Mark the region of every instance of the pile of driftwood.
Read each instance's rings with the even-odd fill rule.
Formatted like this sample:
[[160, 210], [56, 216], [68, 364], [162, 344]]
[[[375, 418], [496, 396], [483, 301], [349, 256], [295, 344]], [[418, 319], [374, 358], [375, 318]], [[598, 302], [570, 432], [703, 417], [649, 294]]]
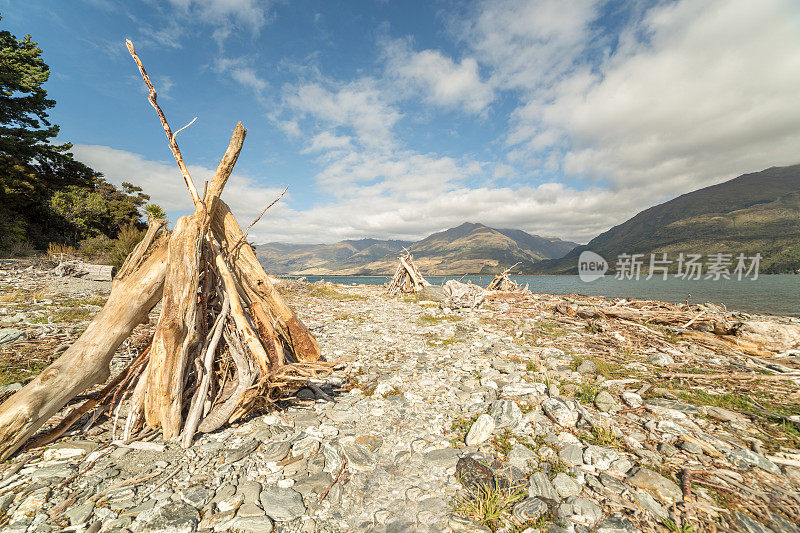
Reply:
[[392, 279], [387, 286], [388, 293], [389, 295], [418, 293], [424, 287], [430, 285], [422, 275], [414, 263], [412, 254], [409, 251], [399, 257], [399, 262]]
[[517, 263], [494, 277], [485, 290], [492, 291], [519, 292], [524, 292], [528, 291], [528, 285], [526, 284], [524, 288], [510, 278], [510, 271], [520, 263]]
[[228, 147], [202, 197], [198, 194], [168, 123], [156, 101], [156, 92], [130, 41], [126, 43], [150, 92], [149, 101], [157, 112], [193, 202], [195, 213], [179, 218], [172, 233], [167, 231], [163, 220], [151, 220], [146, 236], [128, 257], [113, 282], [110, 298], [82, 335], [58, 360], [0, 406], [0, 461], [7, 458], [27, 442], [30, 436], [79, 393], [107, 381], [111, 357], [136, 326], [147, 321], [149, 312], [160, 301], [163, 307], [151, 342], [125, 370], [65, 416], [58, 424], [28, 444], [28, 449], [52, 441], [87, 413], [113, 415], [115, 433], [118, 425], [124, 441], [161, 429], [164, 439], [180, 437], [183, 447], [191, 445], [195, 432], [210, 432], [284, 393], [301, 387], [309, 378], [326, 369], [316, 340], [272, 285], [255, 256], [233, 214], [220, 197], [241, 150], [247, 131], [237, 123]]
[[591, 322], [607, 319], [612, 319], [635, 324], [652, 332], [658, 334], [651, 326], [659, 326], [667, 329], [679, 337], [714, 351], [728, 352], [732, 351], [749, 356], [760, 357], [771, 356], [774, 351], [800, 348], [800, 326], [793, 325], [771, 326], [765, 330], [768, 323], [755, 320], [742, 321], [735, 318], [725, 310], [712, 304], [699, 305], [675, 304], [655, 301], [619, 300], [613, 305], [583, 305], [573, 306], [563, 301], [555, 306], [556, 313], [568, 317], [575, 317]]

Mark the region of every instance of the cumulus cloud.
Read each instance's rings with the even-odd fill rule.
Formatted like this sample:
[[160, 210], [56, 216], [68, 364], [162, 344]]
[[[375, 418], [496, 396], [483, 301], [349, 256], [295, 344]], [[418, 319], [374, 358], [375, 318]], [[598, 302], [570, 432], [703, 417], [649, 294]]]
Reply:
[[345, 84], [312, 82], [286, 88], [284, 99], [284, 105], [288, 110], [314, 119], [334, 128], [341, 127], [352, 131], [362, 146], [377, 147], [387, 147], [394, 144], [394, 136], [392, 130], [397, 122], [401, 118], [401, 114], [377, 85], [375, 81], [369, 78], [361, 78]]
[[471, 113], [481, 113], [494, 98], [492, 87], [481, 80], [477, 61], [470, 57], [465, 58], [459, 63], [437, 50], [414, 51], [408, 38], [384, 42], [387, 76], [407, 86], [414, 93], [421, 92], [429, 103], [450, 108], [461, 108]]
[[575, 61], [592, 36], [590, 26], [597, 16], [601, 5], [599, 0], [488, 0], [478, 2], [468, 18], [454, 25], [454, 31], [467, 42], [482, 63], [491, 68], [492, 84], [507, 88], [530, 90], [549, 85], [571, 70]]
[[541, 108], [541, 127], [548, 131], [562, 131], [571, 142], [564, 159], [565, 172], [605, 180], [616, 188], [649, 185], [656, 191], [675, 193], [693, 189], [740, 173], [797, 162], [800, 139], [800, 108], [795, 104], [800, 85], [800, 10], [786, 2], [778, 1], [752, 3], [747, 0], [726, 0], [700, 3], [685, 1], [650, 10], [634, 34], [647, 36], [629, 43], [603, 64], [600, 72], [577, 83], [570, 79], [557, 88], [553, 102]]
[[[118, 185], [126, 181], [142, 187], [151, 197], [151, 201], [161, 206], [171, 215], [173, 222], [178, 215], [193, 212], [194, 208], [181, 175], [174, 161], [156, 161], [150, 160], [139, 154], [102, 145], [75, 144], [72, 149], [76, 159], [102, 173], [109, 182]], [[261, 211], [268, 204], [280, 194], [282, 188], [261, 186], [256, 179], [235, 172], [230, 178], [225, 188], [224, 198], [242, 224], [249, 224]], [[212, 177], [216, 169], [195, 165], [188, 165], [189, 171], [196, 185], [200, 186]], [[270, 209], [269, 216], [276, 216], [286, 212], [288, 207], [283, 203], [278, 203]], [[291, 196], [287, 194], [283, 200], [288, 200]], [[265, 215], [264, 224], [270, 217]]]
[[251, 90], [258, 96], [269, 86], [268, 82], [258, 75], [254, 67], [252, 67], [247, 59], [242, 57], [238, 58], [230, 58], [220, 57], [215, 60], [213, 64], [213, 68], [216, 73], [229, 75], [235, 81], [244, 87]]

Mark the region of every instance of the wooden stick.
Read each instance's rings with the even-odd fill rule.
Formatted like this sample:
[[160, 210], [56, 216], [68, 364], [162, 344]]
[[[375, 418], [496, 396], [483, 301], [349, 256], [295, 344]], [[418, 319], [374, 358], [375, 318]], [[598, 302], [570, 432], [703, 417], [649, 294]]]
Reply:
[[203, 412], [203, 408], [211, 381], [212, 367], [215, 352], [218, 344], [221, 337], [227, 316], [230, 309], [230, 299], [226, 292], [223, 302], [222, 310], [216, 321], [212, 330], [212, 337], [206, 349], [204, 358], [203, 373], [200, 385], [196, 391], [192, 400], [190, 409], [187, 415], [181, 443], [183, 448], [187, 448], [191, 446], [193, 438], [201, 419]]
[[175, 138], [163, 112], [157, 102], [157, 95], [153, 85], [141, 61], [135, 52], [133, 44], [130, 40], [126, 40], [126, 45], [130, 54], [134, 60], [149, 90], [149, 102], [156, 111], [164, 129], [172, 152], [182, 174], [186, 185], [189, 190], [192, 200], [197, 209], [201, 204], [201, 200], [187, 168], [184, 162]]
[[244, 353], [237, 347], [232, 335], [226, 331], [224, 333], [228, 347], [237, 370], [237, 384], [233, 394], [221, 405], [214, 408], [198, 427], [199, 431], [205, 433], [214, 431], [227, 422], [241, 401], [245, 392], [253, 382], [253, 377], [249, 370], [248, 362]]

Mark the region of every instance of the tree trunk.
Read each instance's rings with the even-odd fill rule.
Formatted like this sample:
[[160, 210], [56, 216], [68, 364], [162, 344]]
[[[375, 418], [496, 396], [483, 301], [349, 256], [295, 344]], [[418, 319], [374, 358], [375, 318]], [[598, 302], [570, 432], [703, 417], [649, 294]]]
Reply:
[[[115, 280], [108, 301], [76, 342], [60, 357], [29, 383], [0, 406], [0, 461], [4, 460], [16, 451], [31, 435], [75, 396], [90, 387], [104, 382], [109, 376], [109, 364], [118, 347], [131, 333], [136, 326], [146, 321], [149, 312], [161, 298], [166, 270], [167, 244], [165, 239], [155, 242], [155, 234], [163, 225], [163, 221], [152, 222], [144, 242], [149, 245], [135, 249], [123, 267], [126, 275]], [[130, 264], [137, 264], [137, 268], [125, 268]]]

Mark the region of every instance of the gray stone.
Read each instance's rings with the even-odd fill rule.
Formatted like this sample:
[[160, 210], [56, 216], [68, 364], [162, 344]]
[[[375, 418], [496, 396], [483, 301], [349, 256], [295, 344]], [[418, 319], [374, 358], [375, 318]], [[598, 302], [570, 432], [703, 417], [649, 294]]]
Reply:
[[746, 418], [740, 414], [720, 407], [712, 406], [704, 406], [700, 408], [707, 416], [723, 422], [739, 422], [746, 421]]
[[341, 451], [338, 446], [328, 443], [323, 443], [322, 450], [325, 461], [324, 471], [330, 473], [338, 473], [342, 465], [343, 461], [341, 455]]
[[638, 467], [633, 469], [626, 480], [631, 486], [645, 490], [658, 500], [670, 505], [676, 502], [680, 502], [683, 498], [681, 489], [677, 484], [670, 480], [653, 471], [643, 467]]
[[604, 520], [597, 525], [595, 532], [598, 533], [639, 533], [640, 530], [626, 518], [621, 516], [613, 516]]
[[148, 511], [154, 508], [158, 501], [152, 498], [147, 500], [139, 505], [131, 508], [119, 514], [121, 518], [128, 517], [134, 518], [143, 512]]
[[471, 446], [478, 445], [486, 441], [491, 435], [495, 428], [495, 420], [490, 416], [486, 414], [481, 414], [473, 424], [466, 436], [465, 440], [466, 446]]
[[600, 473], [599, 479], [603, 486], [610, 491], [616, 494], [622, 494], [623, 491], [626, 490], [626, 486], [618, 480], [609, 475], [605, 473]]
[[62, 479], [70, 477], [74, 472], [73, 468], [66, 465], [53, 465], [39, 468], [32, 473], [31, 478], [34, 481], [40, 481], [58, 479]]
[[597, 368], [595, 363], [591, 360], [585, 359], [579, 364], [577, 368], [577, 372], [584, 374], [593, 374], [597, 372]]
[[199, 513], [195, 508], [181, 501], [170, 501], [165, 505], [140, 513], [136, 520], [136, 531], [145, 532], [184, 533], [189, 533], [193, 531], [200, 519]]
[[274, 528], [274, 522], [267, 516], [262, 516], [260, 517], [238, 517], [226, 525], [228, 532], [235, 533], [271, 533]]
[[663, 367], [673, 365], [674, 361], [671, 356], [661, 352], [658, 352], [653, 354], [648, 355], [648, 361], [654, 365]]
[[525, 472], [538, 465], [538, 457], [535, 452], [526, 446], [519, 444], [514, 444], [508, 455], [509, 464]]
[[258, 503], [260, 500], [260, 495], [262, 491], [262, 485], [258, 481], [246, 480], [239, 483], [236, 488], [237, 495], [241, 495], [246, 503]]
[[745, 468], [751, 466], [757, 466], [773, 474], [780, 474], [780, 468], [768, 459], [747, 449], [735, 449], [728, 452], [726, 456], [729, 461], [740, 468]]
[[312, 437], [307, 437], [299, 440], [292, 445], [292, 453], [294, 456], [303, 455], [307, 458], [313, 456], [319, 449], [320, 444], [318, 440]]
[[561, 460], [573, 466], [578, 466], [583, 464], [583, 459], [584, 449], [582, 445], [569, 444], [559, 451], [558, 455]]
[[746, 533], [775, 533], [772, 529], [766, 526], [750, 517], [739, 512], [735, 514], [737, 525]]
[[570, 409], [564, 401], [559, 398], [554, 398], [550, 397], [545, 399], [541, 405], [545, 412], [550, 417], [563, 427], [575, 427], [578, 420], [578, 412]]
[[558, 473], [551, 482], [555, 490], [562, 499], [570, 496], [577, 496], [581, 491], [581, 485], [573, 478], [564, 473]]
[[595, 503], [590, 500], [573, 496], [568, 498], [559, 506], [558, 511], [559, 516], [580, 525], [592, 528], [602, 517], [602, 511]]
[[240, 506], [236, 514], [236, 518], [265, 517], [265, 512], [261, 508], [261, 507], [251, 502], [246, 502]]
[[266, 514], [274, 520], [283, 521], [288, 521], [302, 516], [305, 512], [302, 495], [291, 488], [267, 487], [261, 492], [260, 498], [262, 506]]
[[291, 443], [287, 441], [270, 441], [263, 444], [261, 452], [264, 457], [264, 461], [269, 462], [277, 462], [283, 460], [288, 454], [291, 448]]
[[75, 525], [85, 523], [89, 518], [91, 516], [94, 509], [94, 502], [89, 502], [83, 504], [71, 507], [63, 513], [69, 519], [70, 525]]
[[24, 339], [25, 335], [24, 331], [18, 329], [10, 328], [4, 328], [0, 330], [0, 345], [18, 341]]
[[330, 487], [333, 481], [333, 477], [329, 474], [324, 472], [302, 479], [291, 487], [305, 497], [312, 493], [321, 494]]
[[423, 457], [426, 462], [434, 466], [448, 468], [455, 466], [458, 460], [459, 453], [458, 450], [451, 448], [445, 448], [430, 451], [424, 454]]
[[523, 415], [518, 405], [514, 402], [503, 400], [496, 400], [492, 405], [490, 416], [494, 419], [495, 427], [501, 429], [505, 428], [513, 430], [520, 424]]
[[609, 392], [604, 390], [597, 394], [594, 402], [596, 407], [602, 412], [608, 412], [617, 411], [621, 408], [614, 398]]
[[615, 448], [591, 445], [586, 447], [583, 454], [583, 460], [585, 464], [594, 466], [598, 470], [608, 470], [613, 462], [620, 458], [619, 452]]
[[537, 497], [549, 500], [557, 501], [560, 499], [552, 484], [543, 472], [539, 471], [532, 474], [529, 481], [529, 495], [533, 497]]
[[623, 401], [631, 408], [637, 408], [643, 405], [643, 400], [641, 396], [637, 393], [627, 391], [629, 392], [623, 392], [621, 396]]
[[417, 294], [418, 300], [430, 301], [438, 303], [443, 303], [445, 300], [445, 295], [442, 287], [434, 285], [429, 285], [422, 288]]
[[346, 444], [341, 447], [348, 462], [348, 468], [355, 472], [362, 472], [370, 470], [375, 466], [375, 457], [367, 448], [359, 444], [352, 443], [354, 444]]
[[249, 439], [244, 442], [235, 448], [226, 450], [225, 455], [225, 464], [231, 464], [237, 462], [254, 452], [261, 443], [258, 439]]
[[320, 423], [320, 419], [315, 413], [308, 411], [304, 411], [298, 413], [293, 416], [294, 423], [296, 428], [304, 429], [310, 427], [319, 427]]
[[538, 498], [533, 497], [529, 497], [515, 504], [513, 511], [513, 515], [516, 520], [522, 523], [535, 520], [537, 519], [548, 511], [548, 506], [545, 502]]
[[662, 442], [658, 447], [659, 452], [660, 452], [667, 457], [671, 457], [675, 455], [678, 451], [672, 444], [666, 442]]
[[678, 445], [681, 449], [688, 453], [695, 454], [699, 455], [703, 453], [703, 450], [701, 446], [694, 442], [688, 441], [683, 441]]
[[68, 459], [82, 456], [95, 451], [98, 447], [98, 443], [89, 441], [65, 441], [55, 443], [47, 447], [43, 453], [42, 458], [47, 461], [54, 460]]
[[639, 506], [651, 513], [661, 520], [668, 516], [667, 512], [650, 494], [642, 490], [638, 490], [634, 492], [634, 497]]
[[491, 529], [487, 527], [457, 515], [451, 514], [447, 518], [447, 525], [452, 533], [491, 533]]
[[184, 502], [196, 508], [201, 508], [214, 497], [214, 491], [206, 487], [200, 485], [196, 485], [182, 490], [179, 494], [180, 499]]

